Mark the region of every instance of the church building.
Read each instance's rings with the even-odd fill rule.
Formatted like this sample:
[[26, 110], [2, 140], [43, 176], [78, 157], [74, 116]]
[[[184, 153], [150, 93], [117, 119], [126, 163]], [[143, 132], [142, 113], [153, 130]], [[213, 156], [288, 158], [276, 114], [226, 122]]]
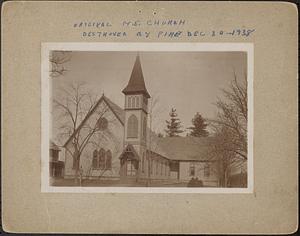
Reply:
[[87, 132], [87, 127], [98, 127], [97, 132], [94, 132], [90, 138], [80, 157], [80, 170], [84, 178], [106, 180], [128, 181], [145, 182], [149, 180], [162, 182], [164, 183], [187, 182], [192, 178], [197, 178], [203, 182], [205, 186], [217, 186], [218, 182], [217, 173], [217, 167], [216, 163], [210, 160], [207, 150], [210, 138], [184, 137], [159, 137], [152, 131], [149, 128], [148, 104], [151, 97], [147, 90], [139, 56], [137, 56], [127, 86], [121, 91], [124, 95], [124, 109], [116, 104], [107, 97], [103, 95], [64, 145], [65, 149], [65, 178], [74, 178], [76, 173], [76, 161], [69, 151], [73, 149], [72, 141], [75, 137], [80, 139], [81, 135]]

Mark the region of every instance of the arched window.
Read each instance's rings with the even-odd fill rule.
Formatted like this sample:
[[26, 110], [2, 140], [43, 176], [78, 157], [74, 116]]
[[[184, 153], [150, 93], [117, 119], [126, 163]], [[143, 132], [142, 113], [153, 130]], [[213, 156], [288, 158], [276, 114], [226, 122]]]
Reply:
[[98, 168], [98, 154], [97, 150], [94, 150], [93, 152], [92, 167], [94, 168]]
[[106, 153], [106, 169], [111, 170], [112, 166], [112, 154], [110, 150], [109, 149]]
[[128, 108], [131, 108], [131, 97], [129, 95], [128, 100]]
[[138, 120], [136, 116], [132, 114], [129, 118], [128, 120], [127, 129], [127, 137], [130, 138], [137, 138], [138, 134]]
[[143, 137], [146, 138], [146, 133], [147, 125], [147, 121], [146, 117], [144, 117], [143, 122]]
[[105, 151], [102, 147], [99, 152], [99, 168], [103, 170], [104, 168], [105, 170]]
[[106, 118], [102, 117], [97, 121], [97, 127], [99, 130], [103, 130], [107, 129], [108, 125], [108, 120]]
[[135, 108], [136, 106], [136, 97], [132, 97], [132, 108]]
[[139, 97], [136, 97], [136, 106], [138, 109], [139, 105]]

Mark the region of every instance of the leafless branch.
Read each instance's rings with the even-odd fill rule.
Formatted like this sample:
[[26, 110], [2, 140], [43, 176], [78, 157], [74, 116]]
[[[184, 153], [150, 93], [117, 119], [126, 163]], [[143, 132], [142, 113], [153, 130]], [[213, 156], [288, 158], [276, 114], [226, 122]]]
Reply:
[[55, 78], [53, 77], [58, 77], [63, 75], [68, 71], [65, 67], [65, 64], [70, 61], [71, 57], [71, 53], [67, 51], [52, 51], [50, 55], [49, 61], [51, 65], [50, 72], [50, 77]]

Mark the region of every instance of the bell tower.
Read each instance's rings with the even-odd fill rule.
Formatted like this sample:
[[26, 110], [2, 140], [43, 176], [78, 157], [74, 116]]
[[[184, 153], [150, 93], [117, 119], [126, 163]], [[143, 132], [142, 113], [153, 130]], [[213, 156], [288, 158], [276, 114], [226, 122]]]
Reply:
[[137, 55], [132, 71], [129, 81], [126, 87], [122, 91], [125, 95], [125, 116], [124, 135], [125, 147], [129, 144], [131, 144], [141, 159], [145, 157], [147, 137], [147, 124], [148, 104], [148, 100], [150, 96], [146, 88], [139, 55]]

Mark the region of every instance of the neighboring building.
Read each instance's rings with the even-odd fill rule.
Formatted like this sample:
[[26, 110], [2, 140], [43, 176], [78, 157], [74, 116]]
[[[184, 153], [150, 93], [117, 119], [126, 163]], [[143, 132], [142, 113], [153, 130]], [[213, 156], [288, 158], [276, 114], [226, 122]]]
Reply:
[[74, 137], [79, 138], [87, 132], [86, 127], [99, 127], [100, 132], [95, 132], [91, 137], [86, 147], [81, 155], [79, 167], [83, 170], [83, 176], [87, 178], [117, 179], [133, 181], [147, 181], [147, 179], [163, 181], [188, 181], [193, 177], [197, 177], [203, 181], [204, 185], [217, 186], [216, 164], [209, 160], [207, 153], [208, 144], [211, 138], [181, 137], [174, 137], [160, 138], [148, 129], [148, 99], [151, 97], [146, 88], [139, 56], [137, 56], [129, 82], [123, 91], [125, 98], [125, 105], [124, 110], [103, 95], [65, 144], [65, 178], [74, 178], [75, 174], [76, 164], [72, 155], [73, 149], [72, 141]]
[[63, 177], [64, 175], [64, 162], [59, 160], [59, 152], [61, 151], [59, 147], [52, 141], [50, 141], [50, 155], [49, 168], [49, 172], [51, 177]]

